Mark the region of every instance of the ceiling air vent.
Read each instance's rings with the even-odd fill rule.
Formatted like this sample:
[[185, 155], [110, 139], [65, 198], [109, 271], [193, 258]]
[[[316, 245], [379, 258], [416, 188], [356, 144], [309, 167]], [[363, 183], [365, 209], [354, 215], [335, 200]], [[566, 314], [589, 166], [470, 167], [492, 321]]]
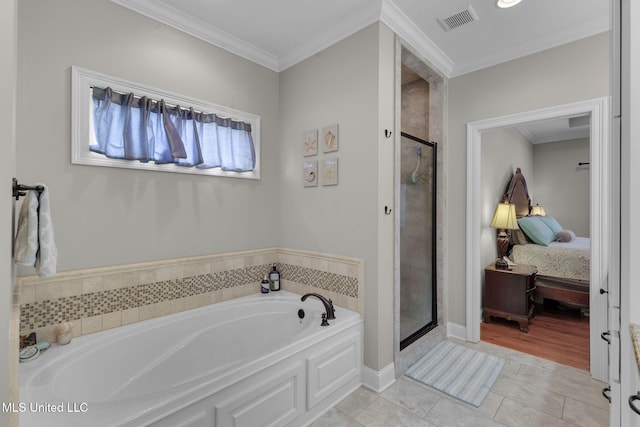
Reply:
[[445, 31], [449, 31], [479, 19], [470, 4], [467, 7], [451, 15], [446, 17], [438, 18], [439, 23], [441, 24]]

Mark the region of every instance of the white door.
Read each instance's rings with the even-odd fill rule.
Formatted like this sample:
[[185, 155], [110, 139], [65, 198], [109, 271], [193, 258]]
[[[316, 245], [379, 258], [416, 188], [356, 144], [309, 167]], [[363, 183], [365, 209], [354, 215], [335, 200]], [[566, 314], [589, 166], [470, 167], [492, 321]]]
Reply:
[[640, 3], [636, 0], [613, 0], [611, 9], [613, 18], [612, 33], [612, 96], [613, 134], [612, 147], [618, 151], [614, 155], [618, 162], [620, 172], [617, 187], [613, 185], [612, 205], [617, 212], [612, 218], [618, 221], [612, 234], [619, 237], [619, 247], [611, 251], [613, 275], [609, 292], [609, 317], [612, 342], [609, 349], [612, 396], [610, 426], [640, 427], [640, 401], [630, 402], [630, 398], [637, 396], [640, 389], [640, 380], [629, 328], [631, 323], [640, 324], [640, 283], [638, 279], [637, 263], [640, 258], [640, 248], [637, 243], [640, 233], [638, 218], [640, 203], [637, 186], [640, 181], [640, 149], [640, 124], [638, 120], [640, 106], [636, 104], [640, 99]]

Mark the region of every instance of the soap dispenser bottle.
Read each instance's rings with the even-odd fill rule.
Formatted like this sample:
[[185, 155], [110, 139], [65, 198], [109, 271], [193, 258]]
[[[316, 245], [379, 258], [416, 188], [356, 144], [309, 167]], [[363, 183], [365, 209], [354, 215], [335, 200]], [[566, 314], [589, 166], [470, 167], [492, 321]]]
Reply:
[[270, 283], [268, 275], [265, 274], [263, 279], [261, 283], [261, 293], [269, 293], [270, 289]]
[[276, 265], [274, 265], [269, 275], [270, 289], [272, 291], [279, 291], [280, 289], [280, 274], [278, 270]]

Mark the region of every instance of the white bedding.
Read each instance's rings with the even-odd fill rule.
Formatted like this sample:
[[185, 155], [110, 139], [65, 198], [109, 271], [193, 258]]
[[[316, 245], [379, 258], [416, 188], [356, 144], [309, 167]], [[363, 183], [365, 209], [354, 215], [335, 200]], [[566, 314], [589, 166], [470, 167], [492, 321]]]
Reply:
[[548, 247], [552, 247], [568, 249], [585, 250], [590, 250], [590, 238], [584, 237], [574, 237], [571, 241], [567, 242], [551, 242]]
[[522, 264], [533, 265], [538, 268], [538, 275], [583, 280], [589, 281], [590, 277], [590, 238], [577, 237], [568, 242], [553, 242], [548, 246], [544, 246], [535, 244], [517, 245], [513, 246], [511, 257], [516, 264]]

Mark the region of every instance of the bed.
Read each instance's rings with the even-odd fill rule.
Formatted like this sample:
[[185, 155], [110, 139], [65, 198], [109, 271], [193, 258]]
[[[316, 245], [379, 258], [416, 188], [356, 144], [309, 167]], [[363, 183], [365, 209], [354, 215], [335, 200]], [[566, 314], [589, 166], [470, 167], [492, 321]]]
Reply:
[[[559, 231], [561, 227], [552, 216], [543, 217], [529, 216], [531, 209], [531, 200], [528, 193], [526, 181], [518, 167], [508, 186], [504, 196], [505, 200], [516, 206], [516, 213], [520, 230], [513, 230], [511, 234], [511, 247], [510, 258], [517, 264], [535, 265], [538, 270], [536, 277], [536, 302], [542, 302], [545, 298], [574, 306], [583, 307], [589, 307], [590, 285], [590, 239], [585, 237], [579, 237], [567, 230]], [[541, 222], [549, 227], [539, 232], [537, 228], [542, 229]], [[541, 238], [538, 234], [545, 234]], [[549, 234], [549, 229], [554, 234]], [[557, 239], [566, 241], [555, 241]]]

